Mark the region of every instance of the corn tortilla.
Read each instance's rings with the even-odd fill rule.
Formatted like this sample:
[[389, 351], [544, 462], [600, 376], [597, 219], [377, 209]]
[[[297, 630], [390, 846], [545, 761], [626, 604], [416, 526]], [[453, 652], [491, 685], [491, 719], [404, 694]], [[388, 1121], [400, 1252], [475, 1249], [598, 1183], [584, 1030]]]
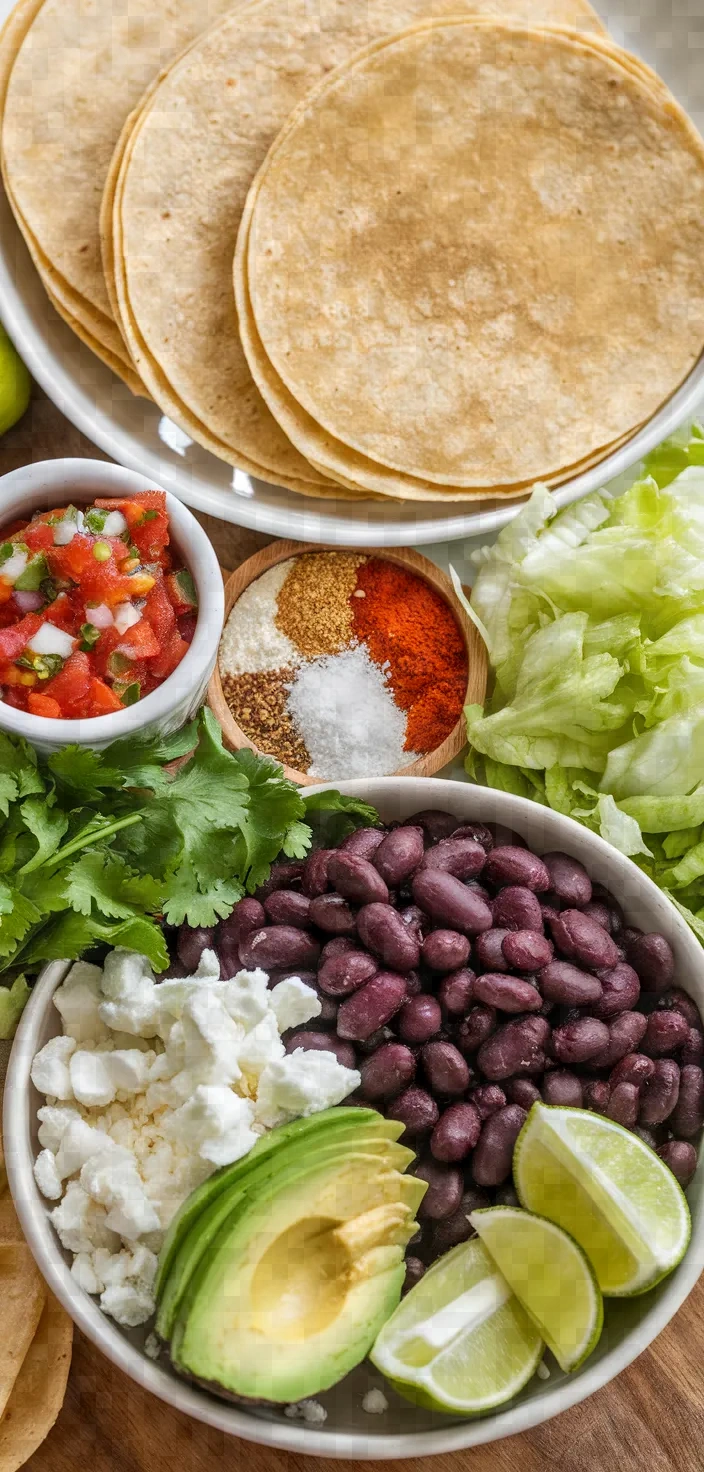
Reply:
[[[317, 472], [293, 447], [255, 389], [240, 342], [232, 290], [232, 255], [247, 191], [272, 142], [294, 106], [325, 73], [371, 41], [425, 15], [478, 9], [490, 15], [503, 10], [503, 0], [404, 0], [371, 0], [363, 6], [341, 7], [332, 0], [255, 0], [245, 8], [226, 17], [198, 40], [168, 71], [133, 118], [130, 136], [121, 140], [118, 180], [109, 180], [103, 228], [112, 203], [112, 242], [103, 242], [108, 274], [114, 269], [114, 292], [122, 330], [141, 375], [156, 401], [201, 444], [226, 446], [226, 459], [297, 489], [296, 482], [313, 481], [319, 494], [340, 495], [340, 486]], [[592, 9], [579, 0], [513, 0], [522, 15], [547, 21], [576, 21], [595, 29], [602, 29]]]
[[251, 222], [247, 270], [250, 298], [264, 352], [296, 401], [332, 436], [378, 464], [443, 485], [487, 486], [543, 477], [547, 468], [582, 460], [648, 418], [691, 370], [704, 344], [704, 286], [699, 265], [704, 247], [704, 145], [675, 100], [651, 89], [642, 76], [569, 34], [454, 19], [420, 26], [342, 67], [310, 101], [275, 152], [259, 188]]
[[17, 1472], [45, 1439], [55, 1422], [64, 1400], [71, 1360], [73, 1329], [72, 1321], [51, 1293], [48, 1294], [37, 1328], [16, 1378], [0, 1423], [0, 1472]]

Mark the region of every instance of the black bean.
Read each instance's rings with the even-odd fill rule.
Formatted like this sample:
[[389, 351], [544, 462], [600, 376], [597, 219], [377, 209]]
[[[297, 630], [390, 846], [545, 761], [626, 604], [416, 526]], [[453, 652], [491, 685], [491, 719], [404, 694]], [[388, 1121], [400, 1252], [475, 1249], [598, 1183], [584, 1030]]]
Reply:
[[455, 1213], [434, 1223], [430, 1237], [429, 1244], [430, 1253], [433, 1260], [476, 1235], [465, 1212], [460, 1207]]
[[610, 1095], [610, 1087], [607, 1081], [602, 1079], [589, 1079], [584, 1082], [583, 1093], [584, 1107], [591, 1111], [604, 1114], [608, 1106]]
[[644, 989], [658, 995], [673, 984], [675, 969], [674, 955], [667, 939], [661, 933], [653, 932], [641, 935], [627, 945], [627, 959], [637, 973]]
[[[507, 1100], [507, 1093], [496, 1084], [484, 1084], [473, 1088], [469, 1097], [477, 1110], [482, 1121], [489, 1118], [492, 1114], [505, 1107]], [[511, 1082], [515, 1084], [522, 1083], [528, 1084], [529, 1080], [516, 1080]], [[514, 1099], [511, 1101], [521, 1103], [521, 1099]]]
[[444, 1110], [431, 1136], [430, 1147], [433, 1156], [442, 1162], [452, 1163], [464, 1160], [474, 1148], [481, 1132], [482, 1122], [478, 1111], [472, 1102], [459, 1102], [451, 1105]]
[[264, 900], [264, 908], [269, 919], [273, 924], [288, 925], [307, 930], [310, 926], [310, 899], [302, 894], [292, 890], [276, 890]]
[[255, 898], [262, 902], [269, 895], [277, 889], [287, 889], [300, 886], [305, 861], [291, 860], [276, 860], [271, 866], [269, 878], [255, 890]]
[[497, 888], [508, 886], [524, 886], [536, 894], [550, 889], [551, 885], [548, 871], [542, 860], [528, 849], [522, 848], [515, 845], [502, 845], [494, 848], [488, 856], [484, 871], [484, 878]]
[[418, 870], [412, 881], [413, 900], [436, 922], [469, 935], [474, 935], [491, 928], [492, 921], [491, 912], [487, 904], [458, 879], [445, 871], [436, 869]]
[[578, 1108], [582, 1108], [584, 1103], [582, 1081], [576, 1074], [568, 1070], [557, 1069], [545, 1074], [542, 1087], [542, 1098], [546, 1104]]
[[456, 831], [458, 825], [457, 820], [453, 815], [442, 810], [426, 809], [413, 814], [403, 822], [402, 827], [409, 827], [419, 826], [423, 831], [427, 842], [434, 844], [449, 836]]
[[420, 1281], [424, 1275], [426, 1269], [421, 1260], [416, 1257], [411, 1256], [407, 1256], [405, 1262], [405, 1277], [402, 1289], [404, 1295]]
[[503, 939], [511, 933], [506, 929], [493, 927], [476, 937], [474, 948], [477, 964], [480, 970], [492, 972], [507, 972], [511, 969], [503, 951]]
[[506, 1081], [505, 1086], [506, 1101], [519, 1106], [528, 1111], [537, 1100], [541, 1098], [540, 1091], [537, 1086], [530, 1078], [517, 1077]]
[[303, 1031], [291, 1033], [287, 1038], [285, 1045], [286, 1053], [291, 1054], [299, 1049], [330, 1052], [334, 1054], [341, 1065], [352, 1070], [356, 1067], [356, 1061], [355, 1052], [352, 1046], [329, 1032]]
[[233, 943], [236, 948], [245, 936], [266, 926], [266, 915], [263, 905], [255, 898], [247, 896], [237, 903], [228, 917], [219, 923], [216, 933], [216, 945], [219, 951], [220, 942]]
[[660, 1058], [655, 1061], [653, 1073], [642, 1088], [638, 1122], [647, 1126], [659, 1125], [669, 1118], [676, 1106], [678, 1100], [680, 1084], [680, 1071], [673, 1059]]
[[488, 854], [494, 846], [494, 838], [489, 828], [480, 822], [474, 823], [470, 822], [455, 829], [453, 833], [453, 838], [470, 838], [481, 845]]
[[671, 1140], [660, 1146], [657, 1152], [664, 1161], [683, 1188], [687, 1186], [693, 1177], [697, 1164], [697, 1151], [691, 1143], [677, 1140]]
[[205, 950], [214, 948], [214, 928], [192, 927], [184, 923], [179, 927], [177, 943], [177, 952], [179, 960], [187, 969], [187, 975], [195, 972]]
[[409, 1048], [399, 1042], [388, 1042], [383, 1044], [361, 1064], [361, 1092], [363, 1097], [373, 1103], [395, 1097], [412, 1083], [415, 1073], [415, 1057]]
[[640, 999], [640, 984], [636, 973], [628, 963], [620, 961], [613, 967], [605, 970], [599, 969], [597, 973], [602, 985], [602, 996], [599, 1002], [591, 1007], [593, 1014], [602, 1020], [608, 1022], [623, 1012], [632, 1010]]
[[474, 972], [469, 969], [464, 968], [445, 975], [440, 982], [437, 994], [438, 1000], [445, 1011], [451, 1018], [464, 1016], [468, 1012], [473, 1000], [473, 986], [475, 978]]
[[374, 903], [388, 904], [389, 892], [386, 884], [374, 864], [360, 855], [347, 852], [338, 852], [331, 857], [328, 864], [328, 875], [335, 889], [345, 900], [358, 905], [368, 905]]
[[471, 839], [460, 839], [452, 837], [443, 840], [426, 850], [421, 866], [424, 870], [430, 868], [443, 870], [462, 880], [474, 878], [483, 870], [487, 857], [484, 847]]
[[375, 976], [342, 1002], [338, 1011], [337, 1030], [340, 1037], [354, 1041], [366, 1039], [379, 1028], [385, 1025], [402, 1005], [407, 996], [405, 979], [400, 975], [390, 972], [378, 972]]
[[240, 954], [243, 966], [253, 969], [261, 966], [264, 970], [287, 967], [291, 971], [300, 966], [306, 968], [316, 965], [320, 952], [320, 945], [308, 932], [286, 925], [274, 925], [247, 935], [240, 944]]
[[670, 1056], [687, 1040], [689, 1029], [686, 1019], [680, 1012], [673, 1010], [656, 1010], [649, 1015], [641, 1050], [655, 1057]]
[[695, 1065], [684, 1065], [680, 1072], [680, 1089], [677, 1103], [668, 1121], [669, 1128], [676, 1137], [691, 1138], [699, 1133], [704, 1123], [704, 1073], [701, 1068]]
[[331, 849], [320, 849], [312, 853], [305, 862], [301, 882], [302, 893], [310, 899], [316, 898], [326, 893], [329, 888], [328, 863], [336, 851]]
[[552, 960], [538, 972], [538, 985], [543, 996], [546, 1000], [569, 1006], [581, 1006], [598, 1003], [603, 995], [602, 983], [592, 974], [577, 967], [569, 962], [561, 960]]
[[357, 929], [363, 944], [383, 961], [386, 966], [403, 973], [415, 969], [418, 965], [420, 952], [417, 940], [391, 905], [376, 902], [362, 907], [357, 915]]
[[439, 1109], [437, 1103], [427, 1091], [416, 1086], [412, 1085], [391, 1101], [386, 1110], [387, 1117], [401, 1122], [405, 1127], [404, 1134], [413, 1137], [428, 1133], [433, 1129], [439, 1118]]
[[544, 1048], [550, 1036], [550, 1025], [544, 1017], [530, 1016], [516, 1019], [503, 1025], [480, 1046], [477, 1058], [478, 1067], [488, 1080], [493, 1082], [500, 1081], [518, 1074], [536, 1074], [542, 1072], [545, 1061]]
[[615, 967], [619, 959], [619, 953], [612, 939], [597, 922], [577, 909], [566, 909], [549, 921], [553, 942], [565, 958], [578, 962], [589, 969]]
[[440, 973], [453, 972], [464, 966], [470, 955], [470, 943], [467, 937], [456, 931], [445, 929], [437, 929], [429, 934], [422, 943], [421, 952], [423, 962], [432, 970]]
[[576, 1064], [588, 1061], [605, 1048], [609, 1040], [609, 1031], [604, 1023], [595, 1018], [587, 1017], [580, 1017], [553, 1029], [551, 1044], [553, 1055], [561, 1062], [568, 1064]]
[[684, 1016], [690, 1028], [696, 1028], [701, 1032], [704, 1025], [697, 1005], [691, 996], [682, 989], [677, 987], [672, 987], [660, 997], [657, 1005], [658, 1009], [678, 1011]]
[[527, 886], [509, 885], [502, 889], [493, 901], [491, 907], [494, 926], [512, 931], [533, 930], [543, 935], [543, 920], [541, 906], [535, 894]]
[[419, 1044], [424, 1043], [436, 1036], [442, 1026], [442, 1014], [439, 1002], [433, 996], [421, 994], [412, 997], [402, 1005], [397, 1021], [399, 1035], [406, 1043]]
[[628, 1082], [634, 1084], [640, 1089], [653, 1075], [655, 1066], [653, 1060], [644, 1054], [633, 1052], [625, 1055], [614, 1067], [610, 1075], [609, 1082], [612, 1088], [621, 1082]]
[[582, 908], [592, 900], [592, 884], [584, 866], [578, 861], [561, 851], [552, 851], [543, 855], [543, 862], [548, 871], [551, 891], [565, 904], [575, 908]]
[[424, 850], [423, 830], [419, 827], [402, 826], [396, 829], [385, 837], [374, 853], [373, 862], [381, 877], [389, 887], [394, 889], [411, 875], [417, 868], [423, 858]]
[[471, 1007], [465, 1018], [458, 1024], [455, 1034], [456, 1044], [465, 1055], [472, 1055], [495, 1031], [497, 1024], [496, 1013], [494, 1009], [481, 1005]]
[[426, 1078], [434, 1095], [455, 1096], [465, 1092], [469, 1085], [471, 1075], [467, 1064], [463, 1056], [453, 1044], [443, 1041], [431, 1041], [422, 1048], [421, 1058]]
[[641, 1012], [627, 1011], [621, 1013], [608, 1022], [609, 1040], [604, 1050], [595, 1055], [590, 1061], [594, 1068], [611, 1068], [622, 1058], [628, 1054], [637, 1050], [646, 1031], [647, 1019]]
[[513, 1013], [536, 1012], [541, 1010], [542, 998], [539, 992], [527, 979], [499, 973], [484, 973], [476, 977], [474, 985], [474, 994], [478, 1001], [504, 1012]]
[[552, 943], [544, 936], [533, 930], [508, 931], [502, 942], [503, 954], [511, 969], [526, 972], [537, 972], [548, 966], [552, 959], [553, 953]]
[[330, 935], [346, 937], [354, 935], [356, 928], [356, 917], [351, 907], [341, 896], [334, 894], [324, 894], [311, 900], [310, 909], [310, 919], [315, 926]]
[[640, 1092], [637, 1084], [626, 1081], [620, 1081], [611, 1090], [606, 1115], [614, 1121], [629, 1129], [635, 1126], [638, 1118], [640, 1099]]
[[319, 968], [318, 981], [320, 988], [327, 994], [334, 997], [342, 997], [355, 991], [379, 971], [379, 966], [375, 959], [361, 949], [347, 951], [343, 953], [327, 957]]
[[480, 1137], [471, 1160], [472, 1177], [479, 1186], [496, 1186], [502, 1184], [511, 1173], [514, 1145], [527, 1116], [526, 1111], [516, 1104], [509, 1104], [505, 1108], [492, 1115], [483, 1125]]
[[418, 1219], [435, 1221], [451, 1216], [458, 1210], [462, 1198], [463, 1188], [463, 1174], [455, 1168], [443, 1165], [428, 1157], [415, 1167], [414, 1173], [418, 1179], [428, 1182], [428, 1188], [418, 1208]]
[[382, 828], [367, 827], [360, 828], [349, 834], [342, 840], [338, 847], [338, 851], [358, 855], [369, 860], [376, 851], [386, 836], [386, 830]]

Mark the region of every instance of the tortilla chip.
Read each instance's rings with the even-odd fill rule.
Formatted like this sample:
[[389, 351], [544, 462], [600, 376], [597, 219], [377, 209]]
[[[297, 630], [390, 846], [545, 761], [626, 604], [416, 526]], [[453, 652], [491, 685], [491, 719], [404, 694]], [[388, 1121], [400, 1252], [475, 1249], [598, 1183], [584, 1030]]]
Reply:
[[48, 1294], [36, 1331], [19, 1371], [0, 1423], [0, 1472], [17, 1472], [47, 1436], [55, 1422], [64, 1400], [71, 1359], [73, 1328], [72, 1321], [52, 1294]]

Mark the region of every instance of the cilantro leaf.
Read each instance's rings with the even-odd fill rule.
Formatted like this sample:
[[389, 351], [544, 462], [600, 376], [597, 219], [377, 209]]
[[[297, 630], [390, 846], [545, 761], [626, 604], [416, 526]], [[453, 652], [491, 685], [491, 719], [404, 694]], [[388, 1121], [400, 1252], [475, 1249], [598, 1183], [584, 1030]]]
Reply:
[[139, 876], [132, 871], [121, 856], [94, 849], [85, 853], [67, 869], [64, 883], [67, 902], [79, 913], [87, 916], [91, 915], [94, 906], [104, 916], [114, 919], [127, 919], [138, 915], [144, 911], [160, 911], [163, 895], [163, 887], [149, 875]]
[[55, 853], [69, 825], [69, 819], [60, 809], [37, 797], [31, 797], [24, 802], [21, 809], [22, 821], [37, 841], [37, 849], [32, 858], [23, 865], [19, 873], [29, 873], [40, 867], [49, 857]]
[[330, 789], [323, 792], [302, 796], [306, 816], [315, 812], [326, 812], [343, 813], [360, 820], [358, 826], [371, 826], [379, 823], [379, 813], [374, 807], [357, 797], [345, 795], [334, 789]]
[[13, 777], [17, 785], [17, 795], [19, 799], [44, 791], [44, 784], [38, 770], [36, 754], [27, 742], [19, 738], [12, 738], [5, 733], [0, 732], [0, 770], [6, 776]]
[[204, 890], [199, 889], [195, 874], [188, 864], [183, 864], [169, 886], [164, 908], [165, 918], [170, 925], [179, 925], [185, 922], [194, 927], [210, 927], [215, 925], [219, 919], [227, 917], [243, 894], [243, 887], [235, 880], [217, 879]]
[[0, 771], [0, 814], [5, 818], [9, 817], [10, 805], [16, 801], [18, 794], [18, 785], [16, 779], [7, 773]]
[[162, 971], [169, 966], [169, 956], [162, 931], [156, 923], [145, 917], [139, 917], [110, 924], [68, 910], [48, 923], [31, 941], [22, 957], [25, 967], [34, 967], [56, 959], [74, 960], [98, 946], [110, 948], [120, 946], [137, 951], [147, 956], [156, 971]]
[[4, 959], [12, 956], [17, 947], [17, 943], [23, 940], [31, 928], [42, 919], [41, 910], [27, 897], [16, 888], [0, 880], [0, 958]]
[[112, 789], [122, 787], [123, 775], [119, 768], [108, 763], [105, 754], [89, 748], [68, 746], [48, 758], [48, 766], [60, 790], [65, 790], [70, 794], [79, 794], [82, 802], [89, 801], [99, 796], [104, 789]]
[[311, 831], [308, 825], [295, 819], [286, 829], [281, 846], [283, 852], [288, 858], [299, 859], [305, 858], [311, 845]]
[[10, 987], [0, 986], [0, 1040], [10, 1040], [14, 1035], [21, 1014], [31, 993], [24, 974], [17, 976]]

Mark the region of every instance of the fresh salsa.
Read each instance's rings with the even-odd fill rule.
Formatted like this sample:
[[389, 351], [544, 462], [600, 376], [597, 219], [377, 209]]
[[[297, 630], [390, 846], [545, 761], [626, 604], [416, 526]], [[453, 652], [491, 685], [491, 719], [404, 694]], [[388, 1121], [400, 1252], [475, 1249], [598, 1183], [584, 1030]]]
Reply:
[[71, 505], [36, 514], [28, 521], [17, 521], [0, 533], [0, 697], [7, 705], [43, 717], [82, 719], [110, 714], [134, 703], [159, 686], [178, 667], [194, 634], [198, 600], [191, 574], [169, 552], [169, 525], [164, 491], [148, 491], [136, 499], [99, 499], [81, 510]]

